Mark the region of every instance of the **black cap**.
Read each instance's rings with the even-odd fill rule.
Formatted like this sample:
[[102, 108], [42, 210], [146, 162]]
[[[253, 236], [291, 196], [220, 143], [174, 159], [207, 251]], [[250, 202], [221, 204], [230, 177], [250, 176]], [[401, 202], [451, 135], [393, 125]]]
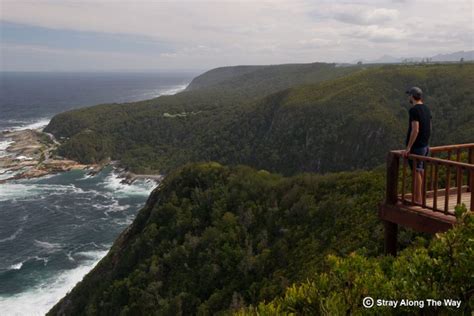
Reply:
[[423, 93], [421, 89], [418, 87], [413, 87], [406, 91], [406, 94], [410, 95], [418, 99], [422, 97]]

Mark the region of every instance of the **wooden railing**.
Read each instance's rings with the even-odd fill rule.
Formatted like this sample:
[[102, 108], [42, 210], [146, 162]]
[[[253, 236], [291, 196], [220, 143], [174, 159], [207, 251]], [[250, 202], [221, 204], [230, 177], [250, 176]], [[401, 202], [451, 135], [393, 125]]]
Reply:
[[[404, 158], [402, 150], [391, 151], [387, 158], [387, 181], [386, 204], [395, 204], [399, 202], [404, 204], [415, 205], [438, 212], [444, 213], [448, 215], [453, 215], [451, 207], [453, 203], [457, 204], [461, 204], [466, 194], [470, 201], [466, 207], [474, 212], [474, 143], [445, 146], [439, 146], [430, 148], [430, 156], [422, 156], [411, 154]], [[418, 204], [415, 200], [415, 178], [411, 172], [407, 172], [408, 160], [412, 160], [413, 168], [416, 168], [418, 162], [423, 162], [424, 166], [424, 171], [422, 174], [422, 202]], [[400, 172], [400, 158], [402, 161], [402, 167]], [[428, 199], [431, 203], [426, 203]], [[442, 203], [438, 202], [442, 199]]]

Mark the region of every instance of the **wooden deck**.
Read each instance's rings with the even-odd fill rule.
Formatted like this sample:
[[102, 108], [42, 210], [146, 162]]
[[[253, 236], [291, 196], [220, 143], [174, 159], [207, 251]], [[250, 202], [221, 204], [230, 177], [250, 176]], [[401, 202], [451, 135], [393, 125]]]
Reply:
[[[450, 193], [450, 197], [448, 200], [448, 212], [434, 211], [434, 198], [432, 195], [426, 197], [426, 207], [419, 205], [412, 205], [409, 201], [402, 202], [399, 195], [399, 201], [395, 204], [382, 204], [379, 209], [379, 217], [383, 220], [398, 224], [421, 232], [434, 233], [445, 231], [451, 228], [456, 221], [454, 214], [457, 203], [457, 193], [454, 191]], [[464, 203], [468, 208], [471, 200], [471, 192], [463, 192], [461, 195], [461, 203]], [[445, 196], [443, 195], [437, 197], [437, 205], [445, 205]], [[411, 199], [411, 195], [407, 195], [407, 199]]]
[[[448, 213], [454, 215], [455, 207], [458, 205], [456, 197], [456, 192], [454, 191], [455, 192], [450, 192], [450, 199], [448, 199]], [[464, 204], [469, 208], [471, 201], [471, 193], [469, 192], [464, 192], [462, 193], [461, 194], [461, 200], [459, 204]], [[432, 196], [426, 198], [426, 206], [433, 208], [434, 206], [434, 197]], [[446, 201], [445, 196], [438, 196], [437, 199], [437, 205], [444, 205]]]
[[[385, 249], [388, 254], [396, 255], [397, 249], [397, 234], [399, 225], [421, 232], [432, 233], [442, 232], [450, 229], [456, 221], [455, 212], [455, 207], [460, 204], [464, 204], [468, 211], [474, 212], [474, 143], [434, 147], [430, 148], [431, 156], [429, 157], [414, 155], [404, 156], [402, 151], [391, 151], [387, 157], [387, 177], [386, 198], [379, 208], [379, 217], [384, 222], [385, 230]], [[421, 174], [422, 180], [416, 180], [407, 166], [410, 159], [414, 165], [421, 160], [424, 164], [424, 170]], [[420, 181], [422, 194], [420, 204], [415, 203], [413, 197], [416, 181]]]

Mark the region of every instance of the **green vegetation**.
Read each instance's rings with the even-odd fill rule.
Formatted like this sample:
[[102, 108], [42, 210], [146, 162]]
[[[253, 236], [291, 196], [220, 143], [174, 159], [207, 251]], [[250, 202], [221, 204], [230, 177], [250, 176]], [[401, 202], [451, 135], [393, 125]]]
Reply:
[[127, 104], [100, 105], [56, 115], [45, 130], [59, 137], [68, 138], [59, 149], [59, 154], [84, 162], [96, 162], [109, 157], [136, 172], [167, 172], [188, 162], [213, 160], [225, 164], [244, 164], [288, 175], [303, 171], [324, 172], [372, 168], [382, 163], [388, 150], [402, 147], [407, 125], [407, 100], [404, 92], [409, 85], [419, 85], [426, 91], [428, 103], [433, 112], [434, 122], [433, 145], [472, 141], [474, 112], [473, 105], [474, 65], [468, 63], [461, 68], [455, 65], [340, 67], [330, 64], [301, 64], [303, 65], [250, 66], [242, 70], [227, 68], [213, 70], [195, 79], [188, 90], [173, 96], [163, 96], [152, 100]]
[[[404, 92], [408, 86], [420, 85], [427, 94], [426, 102], [432, 110], [434, 121], [433, 145], [472, 141], [474, 114], [473, 99], [474, 65], [372, 66], [337, 67], [331, 64], [292, 65], [224, 67], [196, 77], [185, 92], [137, 103], [101, 105], [58, 114], [45, 129], [62, 140], [59, 154], [84, 162], [96, 162], [112, 158], [135, 172], [167, 174], [134, 221], [118, 238], [108, 254], [49, 314], [92, 315], [288, 314], [313, 315], [418, 313], [448, 314], [458, 310], [442, 309], [384, 308], [362, 309], [363, 296], [392, 299], [461, 299], [466, 315], [473, 309], [473, 215], [461, 212], [456, 228], [427, 242], [422, 235], [401, 229], [399, 241], [403, 253], [396, 258], [382, 256], [383, 230], [377, 215], [377, 206], [383, 198], [384, 188], [383, 168], [374, 168], [381, 164], [388, 150], [402, 147], [407, 125], [407, 100]], [[323, 175], [308, 172], [345, 171]], [[348, 171], [356, 169], [374, 169], [370, 171]], [[406, 248], [416, 238], [416, 244]]]
[[[153, 193], [131, 226], [118, 238], [108, 255], [63, 299], [50, 312], [51, 316], [61, 312], [70, 315], [180, 315], [226, 313], [252, 305], [269, 314], [276, 310], [288, 312], [293, 309], [302, 313], [326, 309], [331, 312], [345, 310], [360, 311], [360, 296], [369, 293], [376, 295], [399, 293], [397, 297], [405, 293], [414, 297], [448, 294], [455, 298], [464, 293], [466, 300], [473, 286], [469, 279], [473, 257], [472, 242], [465, 236], [472, 236], [472, 224], [442, 236], [427, 249], [421, 245], [406, 251], [398, 259], [375, 257], [382, 253], [383, 231], [376, 214], [377, 205], [383, 195], [383, 178], [381, 170], [323, 175], [302, 174], [288, 178], [262, 170], [256, 170], [245, 166], [225, 167], [217, 163], [201, 163], [184, 166], [168, 175]], [[401, 231], [400, 241], [403, 247], [415, 237], [407, 231]], [[400, 273], [400, 283], [394, 283], [395, 273]], [[274, 299], [287, 291], [284, 299]], [[313, 300], [321, 295], [324, 301]], [[349, 283], [349, 289], [340, 292]], [[247, 312], [255, 311], [248, 307]]]
[[185, 166], [169, 175], [152, 194], [134, 222], [115, 243], [110, 252], [84, 280], [53, 310], [53, 314], [61, 308], [67, 308], [66, 314], [74, 314], [86, 311], [96, 315], [138, 314], [142, 315], [212, 313], [228, 309], [234, 301], [236, 308], [263, 300], [268, 300], [282, 293], [289, 284], [304, 280], [306, 276], [317, 271], [327, 254], [345, 255], [363, 247], [366, 254], [380, 254], [383, 232], [376, 215], [376, 206], [383, 194], [383, 180], [380, 172], [345, 173], [323, 176], [307, 174], [286, 178], [263, 170], [257, 171], [246, 166], [224, 167], [216, 162]]
[[[327, 256], [327, 268], [325, 272], [318, 274], [301, 284], [294, 284], [287, 289], [285, 295], [266, 304], [262, 303], [255, 307], [246, 308], [237, 314], [242, 315], [286, 315], [294, 313], [308, 315], [392, 315], [396, 314], [451, 315], [470, 315], [474, 307], [474, 268], [472, 264], [474, 253], [472, 236], [474, 236], [474, 215], [459, 206], [456, 226], [450, 231], [436, 236], [427, 247], [425, 241], [419, 239], [418, 244], [406, 249], [395, 258], [388, 256], [373, 258], [354, 253], [346, 257]], [[388, 299], [400, 301], [397, 308], [375, 305], [369, 310], [362, 305], [363, 298], [368, 296], [376, 299]], [[461, 307], [447, 306], [428, 306], [427, 299], [438, 300], [444, 305], [444, 299], [461, 301]], [[402, 300], [424, 301], [414, 306], [401, 305]]]

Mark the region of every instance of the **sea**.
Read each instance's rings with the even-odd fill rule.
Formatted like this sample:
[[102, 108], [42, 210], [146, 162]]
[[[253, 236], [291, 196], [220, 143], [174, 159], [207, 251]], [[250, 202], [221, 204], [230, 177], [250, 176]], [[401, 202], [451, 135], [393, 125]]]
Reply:
[[[110, 166], [93, 176], [82, 170], [77, 170], [49, 175], [35, 179], [10, 181], [0, 185], [0, 315], [43, 315], [82, 279], [107, 253], [116, 237], [131, 223], [153, 189], [159, 184], [152, 180], [139, 180], [130, 185], [122, 183], [117, 171]], [[121, 103], [149, 99], [164, 95], [174, 94], [184, 89], [196, 74], [191, 72], [123, 73], [56, 73], [0, 72], [0, 130], [42, 129], [55, 114], [72, 109], [106, 103]], [[0, 156], [9, 154], [5, 151], [10, 142], [0, 142]], [[0, 169], [0, 180], [5, 172]]]

